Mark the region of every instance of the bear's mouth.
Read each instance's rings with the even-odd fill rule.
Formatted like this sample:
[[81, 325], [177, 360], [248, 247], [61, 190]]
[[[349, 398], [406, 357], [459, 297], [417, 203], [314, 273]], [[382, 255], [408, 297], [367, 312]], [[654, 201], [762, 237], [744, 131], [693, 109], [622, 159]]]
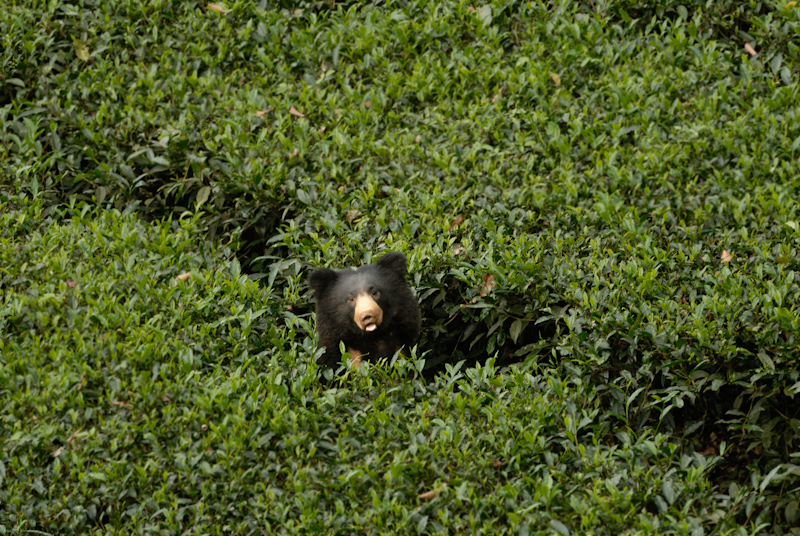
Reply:
[[354, 323], [362, 330], [368, 333], [374, 333], [383, 322], [383, 311], [378, 303], [374, 300], [372, 296], [365, 293], [361, 293], [356, 297], [356, 301], [354, 305], [353, 316]]

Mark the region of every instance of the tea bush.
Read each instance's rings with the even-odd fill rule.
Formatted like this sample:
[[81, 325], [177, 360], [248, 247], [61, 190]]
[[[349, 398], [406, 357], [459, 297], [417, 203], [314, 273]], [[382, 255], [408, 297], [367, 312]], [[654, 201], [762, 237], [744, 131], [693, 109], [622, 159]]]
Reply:
[[[168, 368], [209, 358], [207, 373], [227, 377], [244, 354], [294, 377], [316, 402], [312, 308], [303, 278], [311, 266], [355, 266], [392, 249], [405, 251], [426, 322], [418, 353], [426, 362], [416, 389], [436, 392], [449, 366], [520, 366], [497, 376], [508, 396], [529, 397], [510, 380], [522, 369], [540, 382], [578, 382], [588, 412], [597, 410], [591, 436], [606, 449], [650, 440], [688, 456], [721, 457], [712, 473], [698, 460], [698, 510], [677, 515], [648, 494], [633, 496], [631, 504], [670, 516], [692, 530], [798, 531], [796, 457], [798, 370], [798, 163], [798, 7], [792, 2], [522, 2], [501, 0], [483, 5], [423, 0], [384, 4], [297, 2], [50, 1], [45, 4], [14, 0], [0, 11], [0, 193], [5, 201], [3, 295], [35, 278], [16, 251], [27, 246], [29, 259], [50, 256], [57, 246], [27, 241], [77, 226], [135, 226], [136, 231], [105, 232], [110, 244], [155, 232], [161, 249], [119, 265], [113, 249], [91, 278], [125, 287], [137, 303], [164, 290], [179, 269], [214, 272], [224, 264], [250, 293], [246, 300], [220, 279], [210, 302], [160, 330], [189, 329], [191, 342], [158, 343], [144, 353]], [[26, 291], [14, 290], [17, 312], [2, 317], [16, 326], [15, 344], [44, 329]], [[523, 517], [515, 526], [566, 533], [606, 529], [553, 517], [550, 529]], [[373, 522], [339, 512], [325, 527], [346, 532]], [[353, 412], [364, 396], [357, 384], [340, 386]], [[685, 529], [648, 529], [625, 516], [610, 532]], [[486, 513], [468, 531], [499, 521], [488, 497]], [[138, 347], [115, 341], [117, 358], [139, 355]], [[426, 513], [420, 531], [452, 526]], [[300, 529], [329, 522], [305, 509]], [[664, 471], [688, 467], [677, 456], [657, 462]], [[71, 338], [52, 340], [46, 352], [69, 351]], [[122, 510], [106, 499], [98, 523]], [[376, 398], [387, 387], [375, 378], [365, 391]], [[234, 338], [218, 335], [234, 322], [244, 322]], [[452, 396], [470, 388], [473, 376], [466, 376]], [[219, 497], [204, 487], [186, 497]], [[413, 388], [389, 367], [400, 390]], [[184, 242], [202, 250], [181, 257]], [[133, 268], [144, 271], [131, 283], [125, 274]], [[215, 512], [208, 519], [235, 519], [233, 514]], [[93, 367], [86, 353], [73, 366]], [[275, 526], [299, 517], [291, 510]], [[94, 204], [125, 217], [95, 212]], [[614, 439], [617, 425], [630, 439]], [[153, 304], [153, 317], [170, 316]], [[16, 367], [14, 384], [26, 375]], [[133, 211], [153, 226], [134, 221]]]
[[724, 509], [745, 496], [709, 499], [708, 471], [719, 458], [687, 452], [663, 434], [622, 429], [604, 411], [595, 390], [581, 380], [530, 365], [499, 372], [492, 362], [467, 369], [458, 363], [429, 383], [420, 374], [425, 362], [401, 359], [349, 376], [346, 385], [324, 387], [314, 361], [316, 347], [304, 334], [308, 323], [283, 310], [281, 297], [249, 280], [225, 254], [199, 238], [196, 216], [145, 225], [132, 215], [74, 208], [43, 218], [43, 203], [25, 199], [14, 208], [3, 203], [2, 275], [0, 392], [2, 396], [0, 479], [0, 531], [62, 534], [197, 533], [393, 532], [402, 533], [525, 532], [702, 530], [703, 525], [731, 519]]

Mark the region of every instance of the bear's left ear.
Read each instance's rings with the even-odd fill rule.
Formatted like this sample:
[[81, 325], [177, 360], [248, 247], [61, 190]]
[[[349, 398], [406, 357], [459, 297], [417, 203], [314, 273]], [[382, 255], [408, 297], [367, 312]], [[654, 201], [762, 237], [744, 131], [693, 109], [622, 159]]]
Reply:
[[333, 270], [325, 268], [318, 268], [311, 273], [308, 278], [309, 285], [313, 290], [316, 297], [320, 296], [338, 277], [337, 273]]
[[405, 279], [407, 273], [406, 262], [406, 257], [402, 253], [396, 252], [392, 252], [384, 255], [376, 262], [376, 266], [381, 269], [388, 271]]

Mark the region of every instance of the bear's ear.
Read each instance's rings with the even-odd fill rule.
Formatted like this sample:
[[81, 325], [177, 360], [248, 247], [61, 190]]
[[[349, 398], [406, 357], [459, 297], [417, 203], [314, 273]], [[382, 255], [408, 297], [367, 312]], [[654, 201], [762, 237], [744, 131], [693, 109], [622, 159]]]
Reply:
[[317, 297], [321, 295], [331, 284], [335, 282], [338, 277], [337, 273], [333, 270], [325, 268], [318, 268], [311, 273], [308, 278], [309, 285], [313, 290]]
[[392, 252], [384, 255], [376, 262], [377, 267], [383, 270], [385, 270], [405, 279], [407, 271], [406, 264], [406, 257], [402, 253], [396, 252]]

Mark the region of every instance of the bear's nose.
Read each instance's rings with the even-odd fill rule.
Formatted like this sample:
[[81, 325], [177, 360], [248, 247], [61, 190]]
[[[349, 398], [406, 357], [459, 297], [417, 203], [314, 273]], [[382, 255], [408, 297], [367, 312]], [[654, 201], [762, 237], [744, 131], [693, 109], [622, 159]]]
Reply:
[[370, 296], [366, 294], [362, 294], [357, 297], [354, 313], [354, 321], [360, 329], [368, 332], [375, 331], [382, 321], [383, 311], [374, 299]]
[[370, 331], [374, 330], [377, 326], [375, 324], [374, 319], [375, 317], [371, 310], [363, 314], [362, 314], [360, 318], [360, 322], [365, 330]]

